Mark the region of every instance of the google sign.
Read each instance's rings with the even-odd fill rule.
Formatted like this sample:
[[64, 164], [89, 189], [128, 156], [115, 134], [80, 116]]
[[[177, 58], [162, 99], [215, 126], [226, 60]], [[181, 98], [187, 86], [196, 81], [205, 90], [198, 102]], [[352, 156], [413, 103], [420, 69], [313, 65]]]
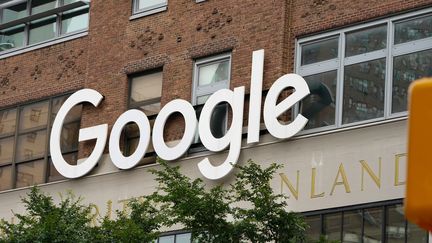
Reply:
[[[120, 169], [130, 169], [136, 166], [145, 154], [151, 139], [156, 153], [160, 158], [169, 161], [178, 159], [187, 151], [195, 138], [197, 128], [202, 145], [207, 149], [216, 153], [229, 147], [228, 155], [223, 163], [217, 166], [212, 165], [207, 157], [198, 163], [198, 167], [203, 176], [212, 180], [216, 180], [228, 175], [239, 158], [241, 146], [243, 121], [243, 114], [245, 87], [241, 86], [233, 90], [225, 89], [219, 90], [209, 97], [203, 108], [198, 123], [193, 106], [189, 102], [180, 99], [172, 100], [161, 109], [154, 123], [152, 137], [150, 137], [151, 130], [148, 118], [142, 111], [134, 109], [124, 112], [116, 121], [111, 131], [109, 139], [109, 154], [114, 165]], [[65, 161], [61, 153], [60, 142], [62, 127], [67, 114], [73, 107], [81, 103], [87, 102], [97, 107], [104, 97], [97, 90], [87, 89], [82, 89], [71, 95], [61, 107], [53, 123], [50, 140], [50, 149], [53, 163], [60, 174], [68, 178], [79, 178], [90, 172], [101, 158], [108, 138], [108, 123], [85, 128], [79, 130], [79, 142], [96, 139], [95, 148], [87, 159], [76, 165], [71, 165]], [[293, 136], [303, 129], [308, 120], [299, 113], [290, 124], [281, 124], [276, 118], [292, 107], [310, 93], [307, 83], [301, 76], [294, 74], [286, 74], [277, 79], [271, 87], [265, 99], [263, 114], [265, 126], [271, 135], [280, 139], [286, 139]], [[247, 144], [258, 143], [260, 126], [264, 56], [264, 50], [253, 51], [250, 99], [248, 122]], [[231, 126], [223, 137], [217, 139], [212, 133], [210, 127], [211, 116], [216, 106], [224, 101], [232, 108], [232, 119]], [[171, 115], [178, 112], [183, 116], [185, 121], [185, 130], [182, 138], [179, 143], [172, 147], [167, 145], [163, 137], [163, 133], [166, 122]], [[136, 123], [140, 133], [139, 143], [135, 151], [129, 156], [124, 156], [120, 149], [119, 141], [123, 128], [130, 123]], [[277, 100], [281, 92], [289, 87], [295, 90], [292, 94], [277, 104]]]

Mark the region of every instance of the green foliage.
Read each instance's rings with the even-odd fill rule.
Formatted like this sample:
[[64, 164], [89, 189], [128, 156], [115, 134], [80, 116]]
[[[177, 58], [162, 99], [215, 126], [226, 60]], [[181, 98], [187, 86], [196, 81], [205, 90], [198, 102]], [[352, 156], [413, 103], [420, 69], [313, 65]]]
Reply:
[[152, 195], [154, 201], [163, 205], [169, 218], [169, 225], [181, 224], [192, 232], [192, 237], [200, 242], [300, 242], [304, 240], [306, 225], [303, 219], [299, 215], [286, 210], [286, 203], [282, 195], [274, 193], [269, 183], [280, 166], [273, 164], [265, 170], [259, 165], [250, 160], [245, 166], [236, 166], [239, 170], [235, 181], [229, 188], [225, 188], [220, 185], [207, 190], [201, 179], [192, 180], [179, 172], [179, 167], [170, 167], [165, 161], [158, 161], [162, 165], [162, 170], [152, 170], [151, 172], [156, 175], [156, 179], [159, 183], [158, 191]]
[[158, 170], [150, 170], [156, 177], [158, 184], [157, 191], [150, 195], [141, 197], [128, 202], [129, 211], [117, 211], [117, 217], [113, 219], [105, 218], [100, 221], [100, 225], [91, 227], [90, 207], [81, 205], [81, 200], [69, 194], [58, 204], [54, 203], [52, 198], [40, 192], [38, 188], [33, 188], [26, 198], [22, 199], [27, 212], [25, 215], [15, 214], [19, 222], [14, 224], [3, 221], [0, 225], [0, 230], [5, 233], [0, 238], [0, 242], [151, 242], [158, 238], [161, 228], [182, 227], [191, 231], [193, 240], [199, 242], [303, 242], [306, 228], [304, 220], [297, 214], [286, 210], [287, 205], [284, 196], [274, 193], [270, 185], [270, 181], [280, 166], [272, 163], [268, 168], [263, 168], [252, 161], [248, 161], [245, 166], [237, 166], [238, 173], [234, 182], [228, 186], [218, 185], [208, 188], [201, 179], [191, 179], [181, 173], [178, 166], [169, 166], [165, 161], [158, 161], [162, 167]]
[[93, 230], [89, 225], [91, 220], [90, 217], [90, 207], [81, 205], [81, 199], [76, 199], [70, 192], [57, 206], [53, 201], [52, 197], [46, 195], [40, 192], [38, 188], [35, 187], [27, 194], [27, 198], [22, 199], [28, 214], [14, 214], [19, 222], [14, 224], [4, 221], [0, 224], [0, 230], [4, 233], [0, 237], [0, 242], [92, 242]]
[[164, 214], [152, 205], [150, 200], [146, 198], [136, 199], [132, 200], [127, 204], [130, 208], [130, 214], [122, 211], [117, 211], [117, 219], [113, 220], [106, 217], [102, 221], [100, 227], [96, 228], [95, 241], [100, 242], [150, 242], [158, 237], [160, 228], [165, 220]]

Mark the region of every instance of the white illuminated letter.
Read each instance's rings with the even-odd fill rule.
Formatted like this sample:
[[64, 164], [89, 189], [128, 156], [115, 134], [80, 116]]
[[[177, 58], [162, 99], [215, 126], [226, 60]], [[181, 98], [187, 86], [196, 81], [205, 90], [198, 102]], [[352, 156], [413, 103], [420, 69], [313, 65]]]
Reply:
[[[271, 135], [277, 138], [282, 139], [290, 138], [291, 137], [303, 129], [309, 119], [300, 114], [289, 124], [283, 126], [276, 118], [289, 109], [297, 102], [301, 100], [310, 93], [309, 88], [305, 80], [300, 76], [296, 74], [286, 74], [278, 79], [272, 86], [267, 94], [264, 106], [264, 121], [267, 129]], [[282, 91], [290, 86], [296, 90], [285, 99], [276, 105], [278, 97]]]
[[255, 143], [259, 142], [260, 121], [261, 115], [261, 110], [262, 88], [263, 77], [264, 59], [264, 50], [253, 51], [251, 77], [250, 92], [249, 107], [248, 128], [247, 143]]
[[[109, 146], [109, 150], [111, 159], [114, 165], [120, 169], [129, 169], [135, 166], [142, 159], [146, 152], [150, 139], [150, 124], [148, 119], [146, 115], [141, 111], [134, 109], [127, 111], [120, 116], [115, 123], [113, 127], [110, 135]], [[121, 135], [123, 129], [127, 124], [132, 122], [138, 125], [140, 135], [138, 145], [133, 154], [127, 157], [122, 154], [119, 143]]]
[[[199, 123], [199, 133], [202, 144], [209, 150], [216, 152], [221, 151], [229, 145], [230, 149], [226, 159], [220, 166], [213, 166], [207, 157], [197, 164], [200, 171], [206, 178], [213, 180], [219, 179], [227, 175], [233, 169], [233, 165], [237, 163], [238, 158], [240, 154], [242, 133], [244, 99], [245, 87], [238, 87], [233, 91], [226, 89], [219, 90], [212, 95], [206, 102], [202, 110]], [[233, 114], [231, 126], [225, 135], [221, 138], [215, 138], [211, 131], [210, 124], [213, 111], [217, 105], [222, 102], [226, 102], [231, 106]]]
[[62, 127], [67, 114], [74, 106], [80, 103], [88, 102], [97, 107], [103, 98], [103, 96], [97, 91], [90, 89], [83, 89], [74, 93], [67, 99], [58, 112], [55, 118], [52, 128], [50, 139], [50, 150], [53, 163], [58, 172], [66, 178], [78, 178], [90, 172], [97, 163], [102, 155], [107, 139], [108, 125], [104, 124], [82, 129], [79, 130], [79, 140], [80, 142], [93, 139], [96, 139], [96, 145], [91, 155], [86, 160], [78, 162], [78, 165], [71, 165], [65, 161], [62, 155], [60, 143]]
[[[187, 151], [194, 139], [197, 125], [197, 121], [195, 111], [191, 104], [184, 100], [177, 99], [170, 102], [163, 107], [159, 113], [155, 121], [153, 128], [153, 136], [152, 140], [155, 151], [159, 157], [165, 160], [174, 160], [180, 157]], [[168, 118], [175, 112], [181, 113], [184, 118], [185, 122], [185, 131], [183, 136], [180, 142], [176, 146], [172, 147], [167, 146], [164, 140], [163, 135], [164, 128]]]

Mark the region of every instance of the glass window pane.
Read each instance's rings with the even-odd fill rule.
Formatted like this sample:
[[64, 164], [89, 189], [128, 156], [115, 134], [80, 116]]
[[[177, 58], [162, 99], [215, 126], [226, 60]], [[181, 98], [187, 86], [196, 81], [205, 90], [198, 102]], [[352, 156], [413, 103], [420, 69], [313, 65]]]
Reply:
[[20, 125], [19, 127], [20, 131], [27, 129], [46, 125], [47, 124], [48, 116], [48, 101], [43, 101], [45, 102], [41, 102], [25, 106], [21, 108], [20, 109]]
[[11, 133], [15, 133], [16, 123], [16, 109], [10, 109], [12, 110], [8, 110], [0, 111], [0, 135], [10, 134]]
[[67, 152], [78, 150], [78, 143], [79, 145], [78, 138], [80, 126], [80, 123], [71, 123], [63, 126], [60, 139], [61, 149], [62, 153]]
[[428, 77], [432, 76], [432, 49], [428, 50], [414, 53], [400, 56], [394, 58], [393, 69], [393, 76], [392, 99], [392, 113], [398, 112], [407, 111], [407, 102], [408, 88], [411, 82], [417, 79], [424, 77]]
[[63, 4], [66, 5], [79, 1], [80, 0], [63, 0]]
[[185, 233], [187, 234], [180, 234], [176, 235], [176, 243], [191, 243], [191, 234], [189, 233]]
[[32, 22], [31, 22], [29, 34], [29, 45], [52, 39], [56, 36], [56, 28], [57, 28], [55, 15], [54, 17], [49, 17], [44, 19]]
[[26, 10], [27, 3], [21, 3], [7, 8], [3, 10], [3, 18], [2, 22], [4, 23], [8, 22], [28, 16], [27, 15], [27, 8]]
[[337, 70], [328, 72], [304, 77], [307, 82], [310, 89], [310, 94], [302, 101], [301, 106], [301, 114], [309, 119], [309, 120], [305, 128], [306, 129], [316, 128], [335, 124], [336, 91], [337, 83]]
[[408, 227], [407, 234], [408, 232], [407, 238], [407, 242], [410, 243], [427, 243], [428, 241], [428, 232], [427, 232], [420, 228], [416, 225], [409, 222], [408, 223]]
[[31, 13], [32, 15], [43, 12], [47, 11], [56, 7], [56, 0], [32, 0], [31, 5]]
[[5, 167], [0, 167], [0, 191], [10, 189], [12, 188], [12, 166], [3, 166]]
[[212, 84], [218, 82], [224, 81], [228, 81], [229, 79], [229, 60], [219, 62], [215, 63], [212, 64], [199, 66], [198, 82], [198, 86], [202, 86]]
[[385, 58], [381, 59], [357, 64], [345, 67], [344, 89], [343, 98], [343, 124], [361, 121], [381, 117], [384, 115], [384, 102], [385, 80]]
[[0, 165], [9, 164], [13, 163], [12, 162], [14, 147], [14, 137], [10, 137], [6, 138], [0, 139]]
[[361, 241], [362, 235], [362, 221], [363, 217], [362, 214], [362, 210], [354, 210], [352, 211], [348, 211], [344, 212], [344, 216], [343, 235], [343, 242], [355, 243], [359, 242], [357, 243], [363, 242]]
[[317, 216], [310, 216], [305, 218], [305, 221], [309, 227], [307, 228], [306, 233], [306, 238], [307, 242], [314, 242], [318, 241], [321, 234], [321, 219], [320, 215], [315, 215]]
[[171, 236], [164, 236], [160, 237], [158, 243], [174, 243], [175, 241], [175, 236], [173, 235], [169, 235]]
[[[51, 158], [49, 161], [49, 175], [48, 180], [49, 182], [54, 181], [65, 179], [56, 169], [52, 162]], [[64, 159], [71, 165], [77, 165], [78, 155], [77, 153], [70, 153], [68, 154], [63, 154]]]
[[374, 27], [353, 32], [346, 34], [346, 55], [347, 57], [365, 53], [374, 51], [384, 49], [386, 48], [387, 36], [387, 25], [382, 25]]
[[399, 205], [389, 206], [387, 208], [387, 215], [386, 236], [386, 241], [389, 242], [400, 243], [404, 243], [405, 241], [405, 221], [403, 205], [401, 204], [397, 204]]
[[2, 30], [0, 32], [0, 52], [3, 51], [10, 49], [22, 47], [24, 43], [24, 25], [18, 25], [20, 26], [15, 26], [11, 28]]
[[324, 215], [324, 223], [323, 221], [324, 227], [324, 235], [330, 240], [341, 240], [341, 232], [342, 220], [341, 213], [336, 213], [332, 214]]
[[85, 5], [85, 9], [83, 12], [82, 10], [78, 11], [69, 12], [65, 12], [62, 19], [61, 32], [61, 34], [67, 34], [87, 29], [88, 28], [89, 20], [88, 8]]
[[18, 136], [17, 149], [17, 161], [22, 161], [35, 159], [39, 158], [43, 158], [45, 154], [46, 138], [46, 129], [41, 131], [33, 132]]
[[383, 242], [381, 241], [383, 218], [383, 212], [382, 208], [372, 208], [370, 209], [365, 209], [364, 212], [364, 242], [367, 243], [372, 243], [372, 242], [376, 243]]
[[141, 10], [146, 10], [161, 6], [162, 5], [166, 5], [167, 1], [168, 0], [139, 0], [138, 3], [138, 9]]
[[16, 186], [17, 188], [21, 187], [32, 186], [38, 184], [44, 183], [44, 166], [45, 162], [43, 160], [39, 160], [39, 161], [30, 162], [26, 163], [22, 163], [17, 165]]
[[[68, 113], [65, 119], [65, 123], [68, 123], [81, 120], [82, 109], [82, 105], [76, 105], [78, 106], [74, 106]], [[52, 109], [52, 114], [51, 118], [52, 118], [51, 124], [52, 124], [60, 108], [68, 97], [69, 96], [64, 96], [52, 100], [52, 106], [51, 111]]]
[[338, 37], [334, 37], [332, 38], [313, 43], [309, 44], [304, 44], [301, 48], [302, 54], [301, 61], [301, 65], [305, 65], [323, 61], [333, 59], [338, 57]]
[[131, 89], [130, 104], [132, 105], [137, 102], [146, 101], [157, 98], [161, 98], [162, 82], [162, 72], [153, 73], [144, 75], [132, 78], [131, 85]]
[[432, 15], [410, 20], [395, 24], [395, 44], [398, 44], [429, 37], [432, 37]]
[[204, 104], [211, 95], [203, 95], [205, 96], [201, 96], [197, 97], [196, 105], [197, 103], [197, 105], [201, 105]]
[[148, 116], [150, 116], [158, 114], [161, 109], [161, 104], [160, 102], [156, 102], [154, 103], [137, 107], [137, 109], [141, 110], [142, 111]]

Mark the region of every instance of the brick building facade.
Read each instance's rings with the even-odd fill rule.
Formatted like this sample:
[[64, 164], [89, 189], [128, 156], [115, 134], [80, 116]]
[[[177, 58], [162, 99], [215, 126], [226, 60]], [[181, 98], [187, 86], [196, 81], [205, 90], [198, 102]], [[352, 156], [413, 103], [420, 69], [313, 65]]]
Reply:
[[[120, 0], [61, 1], [41, 1], [41, 6], [55, 2], [53, 14], [57, 16], [57, 26], [66, 26], [65, 16], [76, 9], [88, 9], [89, 22], [85, 29], [64, 35], [57, 33], [55, 37], [30, 45], [33, 27], [42, 17], [20, 21], [21, 16], [12, 21], [24, 26], [24, 46], [0, 51], [0, 106], [3, 112], [18, 109], [20, 113], [29, 104], [72, 93], [83, 88], [95, 89], [103, 95], [105, 100], [96, 108], [85, 103], [82, 108], [79, 127], [83, 128], [106, 123], [110, 129], [120, 115], [131, 107], [131, 87], [134, 78], [156, 72], [162, 72], [161, 95], [155, 99], [163, 105], [174, 99], [184, 99], [199, 107], [196, 71], [211, 58], [229, 60], [230, 69], [226, 89], [244, 86], [249, 94], [252, 54], [254, 50], [265, 49], [263, 88], [264, 96], [275, 80], [287, 73], [296, 72], [303, 76], [317, 75], [333, 69], [325, 64], [307, 67], [315, 62], [305, 63], [304, 74], [302, 60], [308, 55], [306, 46], [328, 38], [339, 38], [335, 58], [348, 50], [343, 45], [351, 40], [346, 36], [369, 27], [386, 25], [385, 51], [378, 53], [380, 48], [368, 46], [385, 65], [383, 79], [365, 79], [362, 85], [367, 92], [371, 86], [386, 97], [369, 102], [365, 97], [365, 106], [358, 105], [366, 94], [352, 97], [353, 101], [342, 100], [334, 92], [341, 89], [341, 72], [326, 86], [332, 93], [333, 111], [326, 111], [333, 118], [316, 118], [319, 124], [292, 140], [277, 142], [264, 129], [261, 143], [246, 148], [249, 152], [242, 152], [239, 163], [249, 158], [264, 160], [264, 164], [287, 156], [288, 152], [280, 153], [284, 146], [321, 148], [322, 142], [334, 147], [336, 151], [330, 151], [340, 163], [348, 159], [347, 152], [335, 153], [348, 150], [365, 152], [382, 143], [396, 144], [397, 152], [390, 146], [376, 148], [389, 153], [373, 157], [394, 157], [404, 153], [405, 142], [403, 131], [406, 125], [406, 112], [394, 116], [391, 95], [395, 88], [388, 88], [388, 79], [397, 63], [397, 54], [388, 54], [393, 47], [398, 51], [393, 32], [400, 21], [423, 18], [429, 21], [432, 11], [432, 0], [345, 1], [337, 0], [281, 0], [261, 1], [207, 0], [203, 1], [187, 0], [150, 1]], [[325, 234], [345, 242], [426, 242], [428, 237], [402, 220], [403, 231], [391, 232], [391, 217], [400, 207], [403, 189], [387, 193], [386, 189], [380, 188], [383, 197], [359, 198], [342, 198], [343, 203], [334, 203], [330, 197], [324, 204], [324, 208], [311, 206], [303, 208], [294, 203], [293, 209], [306, 212], [312, 225], [311, 235]], [[48, 135], [42, 138], [46, 144], [38, 158], [25, 154], [25, 159], [20, 160], [20, 135], [37, 131], [14, 125], [11, 133], [0, 135], [0, 139], [9, 139], [10, 158], [6, 158], [0, 165], [9, 170], [10, 185], [1, 189], [0, 198], [7, 206], [16, 207], [15, 203], [31, 184], [43, 184], [44, 189], [51, 192], [71, 188], [86, 197], [100, 181], [120, 181], [131, 175], [138, 177], [149, 175], [143, 170], [124, 172], [113, 168], [106, 153], [103, 160], [90, 176], [80, 181], [50, 179], [54, 174], [48, 151]], [[383, 219], [378, 233], [366, 226], [366, 220], [361, 221], [358, 235], [344, 233], [344, 216], [356, 213], [366, 217]], [[30, 1], [2, 0], [0, 8], [4, 10], [0, 24], [0, 37], [7, 36], [6, 10], [13, 9], [14, 4], [27, 4], [28, 16], [32, 17], [37, 0]], [[19, 182], [20, 165], [37, 159], [41, 164], [41, 180]], [[165, 135], [167, 142], [182, 138], [184, 123], [182, 117], [173, 117], [168, 124]], [[419, 42], [422, 59], [431, 64], [431, 45], [432, 29], [425, 26]], [[74, 141], [77, 147], [70, 150], [74, 155], [73, 160], [89, 156], [95, 143]], [[189, 163], [209, 154], [205, 149], [199, 149], [186, 154], [180, 161], [196, 172], [195, 163]], [[154, 184], [147, 179], [132, 178], [150, 183], [144, 190], [124, 193], [114, 200], [120, 201], [140, 193], [148, 193]], [[44, 125], [49, 134], [51, 121], [54, 117], [54, 101], [50, 101], [46, 109], [50, 113]], [[294, 176], [288, 174], [275, 182], [275, 189], [295, 181]], [[355, 61], [354, 57], [334, 70], [344, 70], [364, 61]], [[313, 47], [310, 52], [318, 62], [326, 60], [328, 55], [321, 50], [315, 55]], [[246, 95], [243, 126], [247, 126], [248, 108], [248, 95]], [[353, 49], [364, 55], [365, 61], [378, 60], [374, 57], [366, 57], [369, 50]], [[381, 136], [370, 142], [362, 134], [376, 134]], [[356, 113], [355, 118], [344, 118], [352, 106]], [[9, 217], [10, 208], [1, 208], [0, 216]], [[77, 8], [59, 9], [69, 4], [77, 4]], [[327, 218], [339, 226], [328, 228]], [[126, 190], [127, 184], [125, 180], [117, 190]], [[365, 118], [357, 113], [363, 109], [369, 115]], [[402, 54], [415, 52], [403, 46]], [[224, 158], [224, 153], [210, 154], [216, 158]], [[282, 120], [289, 120], [292, 114], [288, 111]], [[308, 160], [296, 154], [292, 160]], [[80, 189], [84, 183], [93, 184], [87, 189]], [[107, 192], [102, 201], [115, 194]], [[129, 145], [126, 140], [122, 145], [126, 151]], [[357, 140], [357, 145], [342, 140]], [[292, 162], [283, 160], [286, 168]], [[339, 66], [344, 57], [335, 61]], [[329, 129], [321, 124], [330, 122]], [[369, 64], [368, 68], [376, 68], [376, 64]], [[48, 7], [41, 14], [51, 11]], [[367, 236], [368, 229], [374, 232]], [[363, 160], [357, 156], [354, 160]]]

